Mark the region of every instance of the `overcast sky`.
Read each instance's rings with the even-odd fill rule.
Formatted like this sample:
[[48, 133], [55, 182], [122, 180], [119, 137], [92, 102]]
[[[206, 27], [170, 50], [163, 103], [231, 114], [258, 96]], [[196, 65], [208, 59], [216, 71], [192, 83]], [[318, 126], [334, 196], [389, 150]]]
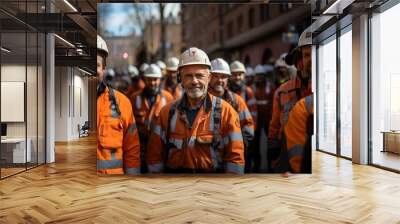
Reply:
[[[135, 9], [134, 4], [137, 4], [138, 7], [142, 16], [142, 18], [148, 16], [152, 15], [156, 18], [159, 18], [159, 8], [158, 3], [101, 3], [99, 7], [99, 16], [102, 16], [99, 19], [100, 25], [104, 26], [105, 30], [109, 31], [113, 36], [125, 36], [131, 34], [135, 29], [136, 33], [140, 33], [140, 31], [136, 17], [131, 15], [134, 15]], [[164, 15], [167, 17], [171, 12], [173, 16], [177, 16], [180, 11], [180, 3], [169, 3], [165, 5]]]

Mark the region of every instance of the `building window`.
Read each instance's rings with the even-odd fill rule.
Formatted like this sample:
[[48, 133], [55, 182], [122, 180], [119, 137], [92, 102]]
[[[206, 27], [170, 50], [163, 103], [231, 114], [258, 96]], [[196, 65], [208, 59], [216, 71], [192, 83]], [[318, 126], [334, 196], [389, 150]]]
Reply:
[[342, 34], [339, 40], [340, 50], [340, 137], [340, 155], [350, 158], [352, 157], [352, 34], [351, 30], [343, 34]]
[[254, 10], [255, 12], [254, 8], [250, 8], [248, 12], [248, 24], [250, 29], [254, 27]]
[[270, 8], [268, 4], [262, 4], [260, 8], [260, 22], [265, 22], [268, 18], [269, 20], [270, 15], [269, 10], [270, 12]]
[[266, 64], [270, 63], [270, 60], [272, 56], [272, 50], [270, 48], [266, 48], [263, 53], [262, 60], [261, 59], [261, 64]]
[[318, 106], [317, 110], [318, 118], [318, 140], [318, 149], [324, 151], [331, 153], [336, 154], [337, 150], [337, 114], [336, 112], [337, 108], [336, 103], [337, 99], [336, 82], [337, 84], [336, 55], [336, 36], [333, 36], [332, 39], [327, 40], [326, 42], [319, 45], [318, 52], [318, 88]]
[[371, 19], [371, 77], [370, 81], [371, 89], [370, 106], [371, 110], [370, 112], [371, 120], [370, 128], [372, 147], [372, 163], [378, 165], [397, 170], [400, 170], [400, 102], [399, 98], [400, 94], [400, 70], [398, 58], [398, 53], [400, 50], [400, 44], [398, 41], [400, 37], [400, 33], [393, 27], [397, 27], [400, 20], [400, 3], [387, 10], [379, 14], [375, 14]]
[[228, 23], [227, 28], [227, 39], [231, 38], [233, 35], [233, 22], [232, 21]]
[[245, 66], [251, 66], [251, 61], [249, 55], [246, 55], [244, 61]]
[[243, 31], [243, 17], [244, 16], [240, 15], [237, 20], [237, 32], [239, 33]]
[[289, 8], [288, 4], [280, 4], [280, 12], [283, 13], [287, 12], [289, 9]]
[[216, 31], [213, 31], [213, 35], [211, 36], [213, 36], [212, 41], [214, 43], [216, 43]]

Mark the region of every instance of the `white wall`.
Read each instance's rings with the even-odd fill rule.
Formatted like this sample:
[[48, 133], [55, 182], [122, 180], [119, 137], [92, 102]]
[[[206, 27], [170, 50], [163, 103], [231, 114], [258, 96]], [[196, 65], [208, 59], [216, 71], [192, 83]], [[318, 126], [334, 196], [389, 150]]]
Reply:
[[[44, 135], [45, 134], [44, 127], [45, 123], [44, 112], [44, 86], [43, 80], [44, 76], [42, 67], [38, 67], [30, 65], [27, 66], [19, 64], [2, 64], [1, 70], [2, 82], [22, 82], [26, 83], [26, 105], [19, 109], [24, 113], [26, 112], [26, 120], [22, 122], [6, 122], [7, 126], [7, 138], [25, 138], [25, 135], [29, 139], [32, 158], [32, 162], [36, 162], [36, 159], [39, 158], [39, 163], [44, 163], [44, 153], [45, 148]], [[1, 108], [3, 112], [11, 108]], [[9, 113], [13, 111], [6, 111]], [[7, 97], [6, 95], [1, 97]]]
[[56, 130], [55, 141], [67, 141], [79, 138], [78, 128], [78, 124], [83, 125], [88, 119], [88, 78], [77, 69], [69, 67], [56, 67], [56, 81], [55, 108]]
[[[11, 81], [26, 82], [25, 78], [26, 74], [26, 68], [28, 72], [28, 74], [32, 72], [34, 68], [36, 74], [36, 68], [32, 66], [25, 67], [25, 65], [2, 65], [1, 68], [1, 81]], [[7, 122], [7, 137], [25, 137], [25, 122]], [[36, 91], [35, 89], [35, 94], [27, 92], [27, 96], [36, 96]], [[2, 110], [6, 110], [8, 108], [1, 108]], [[28, 120], [30, 120], [29, 117]]]
[[69, 98], [68, 93], [68, 86], [69, 82], [68, 69], [67, 67], [56, 67], [55, 70], [55, 127], [55, 141], [66, 141], [68, 138], [68, 122], [67, 124], [69, 114], [68, 113], [68, 106], [69, 108], [68, 102]]

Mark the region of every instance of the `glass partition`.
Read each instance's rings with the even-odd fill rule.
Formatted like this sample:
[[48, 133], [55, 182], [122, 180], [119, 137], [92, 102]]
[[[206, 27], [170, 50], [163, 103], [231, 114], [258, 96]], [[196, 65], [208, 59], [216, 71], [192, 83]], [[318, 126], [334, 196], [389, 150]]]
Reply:
[[45, 70], [44, 68], [46, 56], [45, 47], [45, 35], [34, 28], [22, 22], [21, 18], [25, 18], [27, 13], [39, 13], [43, 11], [44, 1], [1, 1], [0, 4], [0, 41], [1, 50], [0, 65], [1, 97], [0, 101], [1, 121], [0, 168], [0, 178], [4, 178], [11, 175], [21, 172], [45, 162]]
[[336, 83], [336, 36], [332, 36], [323, 43], [319, 45], [317, 53], [318, 61], [318, 103], [318, 130], [317, 137], [318, 144], [317, 146], [319, 150], [336, 154], [336, 135], [336, 96], [337, 98]]
[[400, 94], [400, 69], [398, 59], [398, 53], [400, 50], [400, 33], [397, 28], [400, 20], [400, 4], [399, 4], [379, 14], [374, 15], [371, 19], [371, 84], [370, 113], [371, 119], [370, 134], [372, 143], [371, 158], [371, 162], [376, 165], [396, 170], [400, 170], [400, 102], [399, 98]]
[[340, 43], [340, 103], [340, 155], [349, 158], [353, 157], [352, 156], [352, 35], [351, 26], [348, 26], [342, 33], [339, 39]]

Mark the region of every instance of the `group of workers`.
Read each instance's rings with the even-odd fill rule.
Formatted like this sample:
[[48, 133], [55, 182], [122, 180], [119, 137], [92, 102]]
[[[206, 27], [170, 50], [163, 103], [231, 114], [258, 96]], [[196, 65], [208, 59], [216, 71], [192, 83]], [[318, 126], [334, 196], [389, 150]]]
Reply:
[[220, 57], [210, 61], [208, 55], [200, 49], [193, 47], [189, 48], [180, 55], [179, 59], [174, 57], [168, 59], [165, 65], [161, 60], [154, 64], [142, 64], [139, 69], [132, 65], [128, 69], [131, 78], [122, 93], [111, 87], [106, 75], [110, 73], [106, 68], [108, 49], [105, 41], [98, 35], [97, 71], [98, 83], [97, 116], [97, 133], [98, 137], [97, 158], [97, 172], [103, 174], [175, 173], [233, 173], [238, 174], [254, 172], [260, 172], [261, 160], [260, 146], [262, 131], [267, 137], [267, 156], [268, 172], [293, 173], [311, 173], [311, 152], [310, 139], [313, 132], [313, 96], [311, 90], [311, 37], [308, 29], [300, 37], [298, 46], [287, 55], [283, 55], [276, 61], [275, 66], [267, 65], [258, 65], [253, 69], [245, 66], [239, 61], [234, 61], [230, 64]]

